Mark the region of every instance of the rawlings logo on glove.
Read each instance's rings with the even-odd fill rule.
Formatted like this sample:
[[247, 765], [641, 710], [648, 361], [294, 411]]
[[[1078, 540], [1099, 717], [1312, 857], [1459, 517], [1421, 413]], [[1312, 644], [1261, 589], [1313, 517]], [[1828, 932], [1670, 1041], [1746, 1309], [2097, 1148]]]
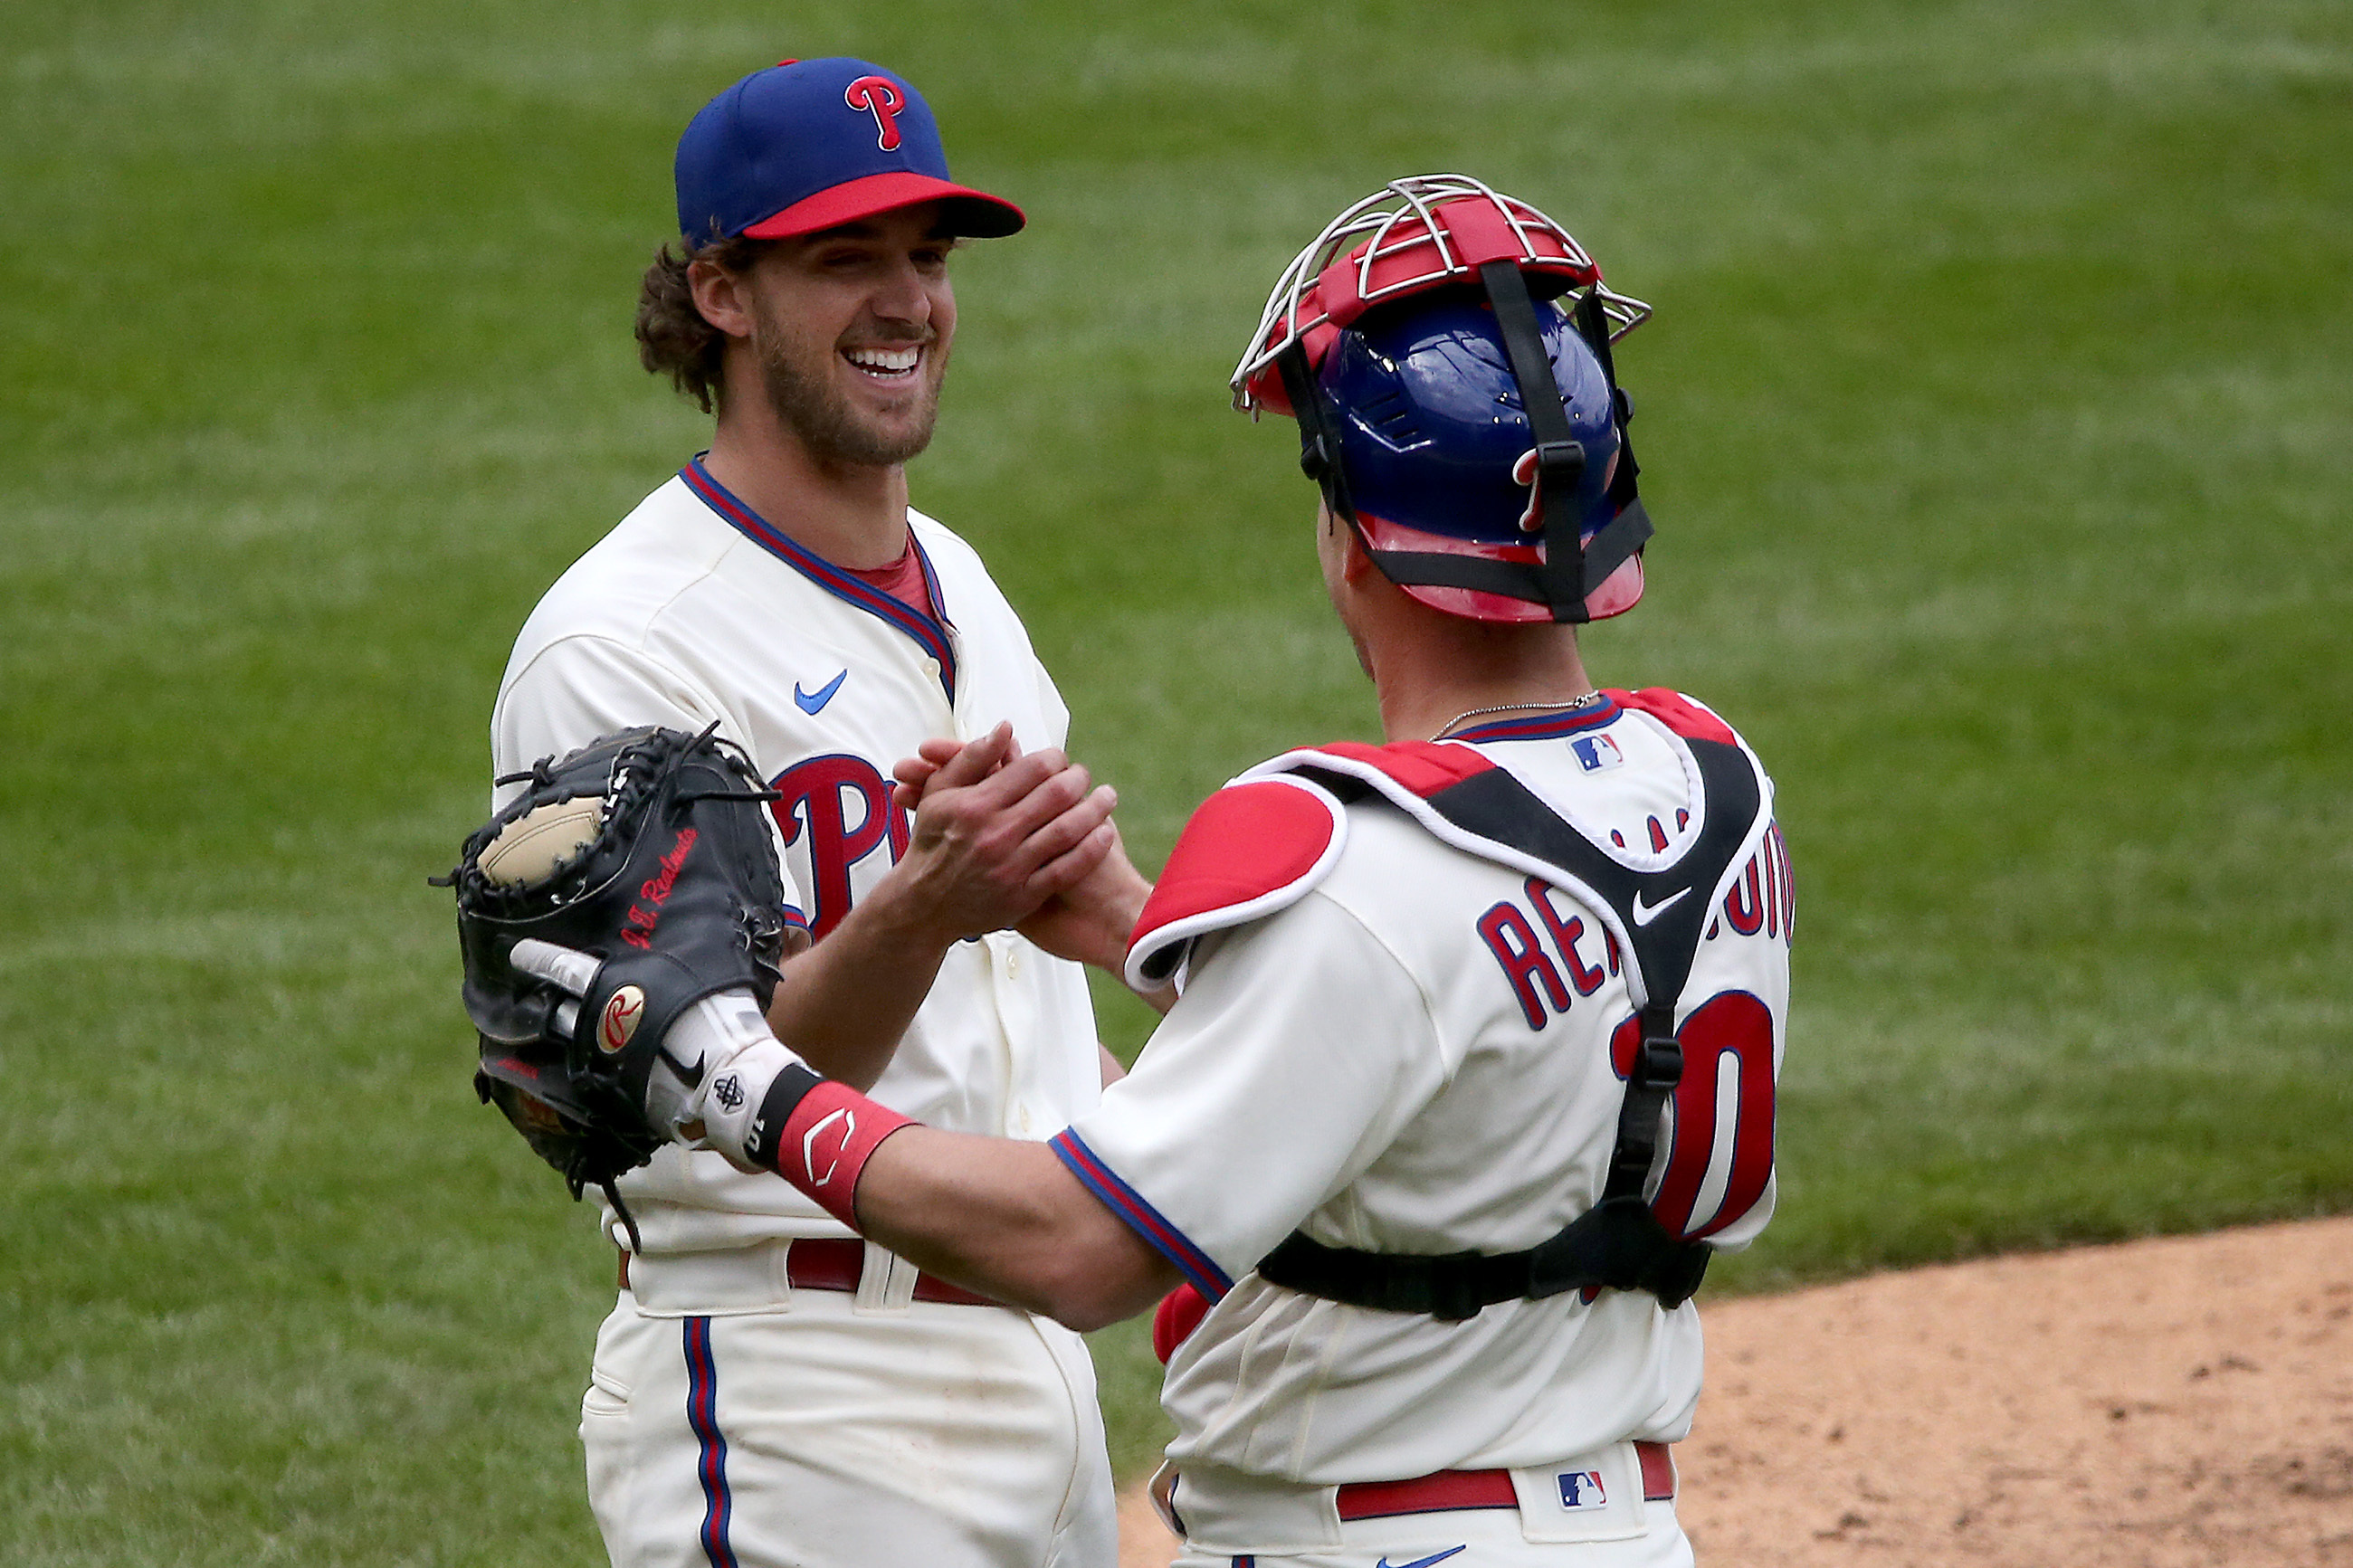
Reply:
[[608, 1055], [617, 1053], [629, 1043], [644, 1016], [645, 995], [638, 986], [628, 985], [617, 992], [607, 1004], [600, 1020], [598, 1035], [598, 1047]]

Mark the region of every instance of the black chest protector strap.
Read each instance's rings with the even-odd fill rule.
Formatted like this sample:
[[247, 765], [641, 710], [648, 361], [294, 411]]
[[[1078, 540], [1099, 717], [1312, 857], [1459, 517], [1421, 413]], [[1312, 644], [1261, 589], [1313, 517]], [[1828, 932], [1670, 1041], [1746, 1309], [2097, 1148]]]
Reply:
[[[1489, 1304], [1596, 1287], [1648, 1290], [1671, 1310], [1690, 1298], [1701, 1281], [1712, 1249], [1671, 1237], [1643, 1198], [1664, 1107], [1681, 1079], [1683, 1063], [1673, 1019], [1719, 885], [1758, 825], [1764, 801], [1756, 770], [1737, 745], [1694, 739], [1686, 742], [1699, 767], [1704, 800], [1703, 829], [1682, 858], [1658, 871], [1631, 870], [1584, 837], [1503, 768], [1488, 770], [1427, 797], [1431, 807], [1458, 828], [1558, 868], [1612, 909], [1633, 950], [1620, 958], [1636, 967], [1648, 1000], [1640, 1012], [1640, 1040], [1620, 1111], [1616, 1138], [1601, 1197], [1595, 1206], [1535, 1248], [1506, 1254], [1403, 1255], [1328, 1247], [1295, 1231], [1257, 1265], [1262, 1278], [1290, 1289], [1359, 1306], [1462, 1321]], [[1364, 797], [1371, 787], [1355, 777], [1302, 770], [1345, 800]]]

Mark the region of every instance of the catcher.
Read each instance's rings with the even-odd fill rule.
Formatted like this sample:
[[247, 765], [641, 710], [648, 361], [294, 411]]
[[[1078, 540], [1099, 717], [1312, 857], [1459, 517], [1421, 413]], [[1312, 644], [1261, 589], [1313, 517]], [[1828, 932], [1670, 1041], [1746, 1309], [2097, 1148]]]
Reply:
[[[1314, 545], [1331, 602], [1376, 685], [1387, 742], [1298, 749], [1247, 772], [1195, 814], [1134, 931], [1126, 977], [1182, 993], [1132, 1072], [1047, 1145], [946, 1132], [916, 1123], [810, 1068], [740, 1005], [741, 1027], [638, 1029], [622, 1058], [691, 1058], [703, 1081], [680, 1103], [652, 1098], [628, 1134], [700, 1139], [742, 1170], [769, 1171], [920, 1267], [1087, 1329], [1164, 1302], [1155, 1327], [1176, 1436], [1155, 1490], [1192, 1567], [1432, 1568], [1438, 1564], [1688, 1564], [1670, 1446], [1687, 1433], [1701, 1384], [1701, 1336], [1691, 1298], [1714, 1252], [1746, 1245], [1774, 1208], [1774, 1096], [1786, 1019], [1792, 894], [1768, 777], [1739, 735], [1702, 703], [1672, 691], [1599, 689], [1587, 676], [1576, 629], [1640, 600], [1646, 537], [1612, 345], [1649, 308], [1610, 291], [1577, 242], [1538, 210], [1459, 175], [1398, 180], [1328, 225], [1280, 280], [1233, 380], [1239, 406], [1293, 414], [1318, 488]], [[593, 1019], [635, 967], [534, 946], [512, 962]], [[902, 766], [902, 782], [927, 793], [949, 757], [934, 749]]]

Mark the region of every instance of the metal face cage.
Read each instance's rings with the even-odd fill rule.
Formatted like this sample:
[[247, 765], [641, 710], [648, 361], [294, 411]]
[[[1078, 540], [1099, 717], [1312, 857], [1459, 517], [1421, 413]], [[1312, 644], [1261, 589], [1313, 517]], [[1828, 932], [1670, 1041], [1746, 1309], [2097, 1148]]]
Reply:
[[1448, 284], [1477, 283], [1482, 264], [1509, 259], [1535, 282], [1559, 281], [1553, 293], [1576, 293], [1567, 309], [1596, 298], [1612, 344], [1651, 315], [1651, 306], [1606, 288], [1598, 264], [1563, 226], [1530, 204], [1507, 195], [1466, 174], [1440, 174], [1399, 178], [1343, 210], [1287, 266], [1274, 285], [1247, 348], [1229, 381], [1238, 411], [1292, 413], [1274, 363], [1295, 342], [1303, 347], [1311, 365], [1320, 361], [1332, 337], [1374, 306]]

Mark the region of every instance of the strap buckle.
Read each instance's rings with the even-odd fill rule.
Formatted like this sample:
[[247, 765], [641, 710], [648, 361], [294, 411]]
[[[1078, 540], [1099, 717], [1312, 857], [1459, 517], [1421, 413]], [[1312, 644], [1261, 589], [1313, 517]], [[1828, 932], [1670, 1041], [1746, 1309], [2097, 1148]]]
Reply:
[[1321, 484], [1333, 470], [1334, 464], [1328, 450], [1324, 435], [1320, 430], [1304, 439], [1299, 461], [1302, 471], [1308, 479]]
[[1580, 475], [1587, 459], [1583, 444], [1573, 439], [1562, 440], [1539, 440], [1535, 447], [1539, 473], [1549, 482], [1558, 478], [1573, 485], [1576, 477]]
[[1637, 1050], [1630, 1080], [1632, 1087], [1645, 1090], [1671, 1090], [1679, 1085], [1684, 1068], [1684, 1057], [1679, 1039], [1672, 1032], [1656, 1036], [1646, 1031]]

